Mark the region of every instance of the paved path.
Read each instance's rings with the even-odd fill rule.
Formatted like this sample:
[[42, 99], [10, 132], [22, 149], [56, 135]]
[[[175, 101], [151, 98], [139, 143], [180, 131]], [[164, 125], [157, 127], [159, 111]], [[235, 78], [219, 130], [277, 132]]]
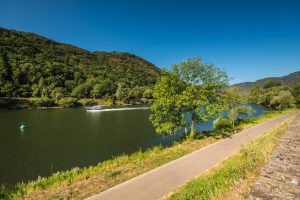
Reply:
[[134, 178], [130, 180], [115, 186], [101, 193], [87, 199], [91, 200], [151, 200], [158, 199], [172, 191], [189, 180], [219, 163], [233, 154], [243, 145], [285, 120], [289, 116], [284, 116], [270, 120], [236, 134], [232, 138], [228, 138], [212, 144], [198, 150], [192, 153], [182, 157]]
[[267, 165], [261, 172], [261, 174], [251, 190], [249, 200], [268, 199], [286, 199], [284, 200], [293, 199], [300, 199], [300, 115], [298, 115], [296, 119], [289, 125], [289, 127], [285, 133], [276, 149], [273, 153], [269, 160]]

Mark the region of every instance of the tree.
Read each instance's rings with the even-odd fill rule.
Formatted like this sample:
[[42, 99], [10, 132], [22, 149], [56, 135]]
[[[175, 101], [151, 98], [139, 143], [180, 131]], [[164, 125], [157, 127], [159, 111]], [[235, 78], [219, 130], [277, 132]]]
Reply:
[[51, 97], [56, 100], [58, 100], [62, 99], [65, 95], [64, 96], [65, 92], [65, 89], [61, 87], [55, 87], [51, 92]]
[[187, 136], [187, 128], [185, 122], [185, 115], [184, 108], [179, 107], [177, 102], [177, 98], [183, 91], [183, 87], [184, 83], [174, 76], [175, 75], [165, 73], [163, 77], [159, 79], [157, 83], [155, 84], [153, 93], [154, 101], [151, 107], [151, 112], [150, 119], [156, 129], [157, 133], [162, 134], [168, 134], [170, 135], [181, 130], [183, 126], [185, 129], [185, 133]]
[[1, 86], [0, 93], [4, 96], [11, 97], [15, 96], [15, 92], [13, 91], [15, 91], [15, 87], [14, 85], [10, 83], [6, 83], [2, 88]]
[[293, 96], [290, 91], [282, 91], [276, 96], [274, 96], [271, 102], [271, 106], [272, 106], [280, 110], [295, 106], [294, 105], [295, 101], [295, 100]]
[[257, 104], [261, 104], [263, 101], [263, 97], [262, 92], [263, 92], [259, 86], [257, 85], [253, 86], [250, 90], [250, 94], [249, 101], [252, 103]]
[[125, 87], [126, 87], [124, 83], [119, 83], [117, 87], [117, 89], [115, 95], [118, 100], [120, 100], [124, 98], [126, 94], [125, 93]]
[[196, 131], [195, 126], [200, 122], [205, 121], [219, 113], [224, 109], [223, 92], [228, 83], [228, 78], [226, 73], [212, 64], [210, 63], [203, 63], [200, 57], [197, 57], [192, 59], [188, 59], [178, 64], [174, 64], [171, 71], [164, 73], [164, 76], [155, 84], [153, 93], [154, 101], [151, 108], [152, 112], [150, 118], [158, 133], [161, 134], [173, 134], [184, 129], [185, 135], [190, 134], [190, 138], [194, 136]]
[[81, 84], [74, 88], [72, 92], [71, 96], [78, 98], [84, 98], [89, 97], [90, 91], [90, 87], [89, 85], [85, 83], [86, 84]]
[[99, 80], [101, 81], [97, 81], [93, 87], [93, 88], [90, 93], [93, 98], [100, 98], [105, 96], [106, 95], [111, 95], [115, 90], [115, 89], [114, 85], [110, 82], [106, 80]]
[[143, 93], [143, 98], [147, 99], [151, 99], [153, 96], [153, 90], [149, 88], [145, 89], [145, 91]]
[[237, 88], [229, 88], [231, 89], [227, 89], [225, 95], [224, 95], [227, 106], [228, 112], [229, 112], [227, 118], [230, 120], [233, 132], [234, 134], [235, 132], [235, 121], [236, 121], [238, 116], [242, 114], [248, 115], [253, 113], [253, 109], [251, 107], [243, 105], [242, 102], [242, 97], [240, 94], [240, 93]]

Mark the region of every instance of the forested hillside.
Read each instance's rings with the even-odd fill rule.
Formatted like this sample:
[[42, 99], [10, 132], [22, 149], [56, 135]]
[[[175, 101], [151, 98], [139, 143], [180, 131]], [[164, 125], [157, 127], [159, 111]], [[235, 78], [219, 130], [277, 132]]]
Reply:
[[258, 80], [254, 82], [247, 82], [239, 83], [232, 86], [237, 87], [243, 92], [249, 92], [252, 87], [254, 86], [258, 86], [262, 88], [264, 87], [281, 86], [293, 86], [299, 84], [300, 84], [300, 71], [298, 71], [285, 76], [279, 77], [270, 77]]
[[152, 87], [160, 74], [160, 70], [152, 64], [141, 58], [132, 54], [115, 52], [92, 52], [70, 45], [57, 42], [35, 34], [0, 28], [0, 97], [39, 97], [53, 99], [60, 99], [68, 97], [79, 98], [115, 98], [129, 102], [136, 101], [142, 98], [150, 98], [152, 94]]

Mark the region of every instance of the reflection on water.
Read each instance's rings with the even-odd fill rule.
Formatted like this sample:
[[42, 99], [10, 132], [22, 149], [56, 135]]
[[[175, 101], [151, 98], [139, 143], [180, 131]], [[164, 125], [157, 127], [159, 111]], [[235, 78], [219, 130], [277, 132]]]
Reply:
[[20, 129], [20, 135], [21, 137], [25, 136], [25, 129]]

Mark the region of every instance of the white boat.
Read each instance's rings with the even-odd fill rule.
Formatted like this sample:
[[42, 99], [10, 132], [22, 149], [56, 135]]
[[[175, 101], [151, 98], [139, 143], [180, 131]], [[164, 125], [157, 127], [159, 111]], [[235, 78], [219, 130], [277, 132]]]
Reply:
[[97, 106], [87, 107], [86, 108], [87, 111], [99, 111], [103, 110], [102, 106], [98, 105]]
[[125, 107], [115, 108], [111, 108], [105, 109], [100, 106], [100, 105], [96, 105], [98, 106], [86, 107], [86, 111], [91, 112], [102, 112], [117, 111], [132, 110], [150, 109], [150, 107]]

